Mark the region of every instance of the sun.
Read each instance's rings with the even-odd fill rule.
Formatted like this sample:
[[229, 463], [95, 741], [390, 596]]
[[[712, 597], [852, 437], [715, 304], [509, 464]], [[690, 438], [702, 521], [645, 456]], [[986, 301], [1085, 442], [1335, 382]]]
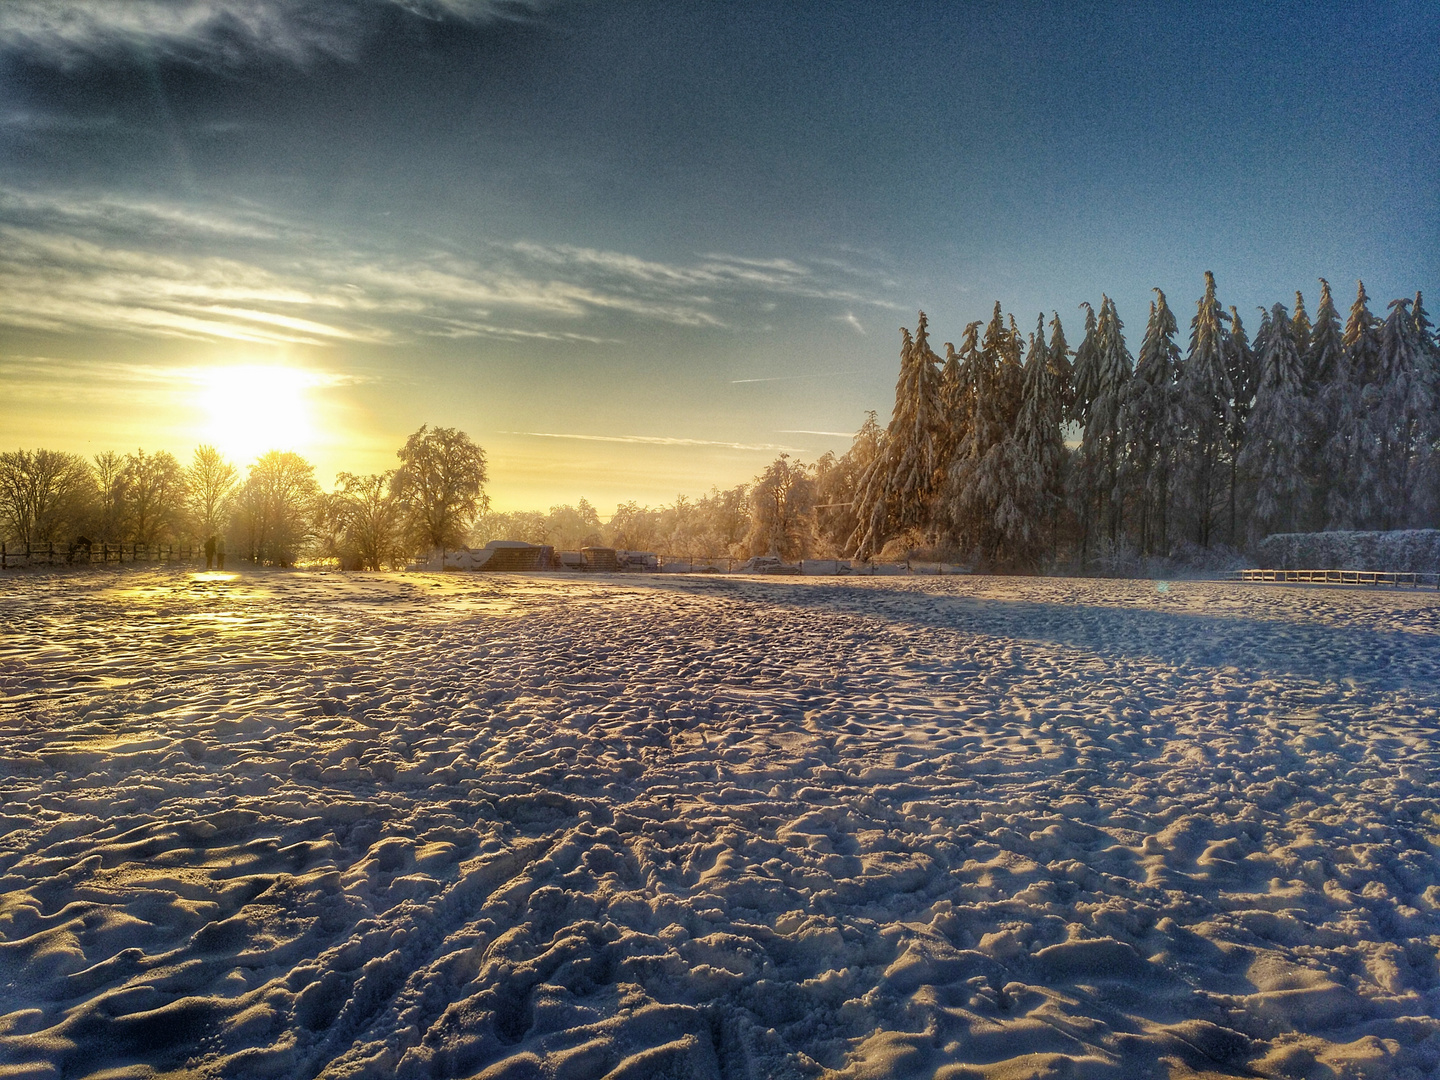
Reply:
[[236, 365], [203, 370], [198, 375], [197, 406], [203, 414], [202, 437], [232, 460], [243, 464], [271, 450], [298, 451], [316, 441], [314, 411], [308, 394], [317, 381], [309, 372], [284, 366]]

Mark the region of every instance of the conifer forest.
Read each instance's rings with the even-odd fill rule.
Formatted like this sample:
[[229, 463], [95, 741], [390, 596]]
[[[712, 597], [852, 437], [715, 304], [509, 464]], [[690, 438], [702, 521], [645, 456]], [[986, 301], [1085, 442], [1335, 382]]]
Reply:
[[1268, 534], [1333, 530], [1387, 530], [1436, 526], [1440, 500], [1440, 344], [1419, 295], [1393, 300], [1377, 315], [1361, 283], [1343, 319], [1325, 280], [1312, 317], [1302, 295], [1259, 311], [1250, 334], [1237, 307], [1224, 305], [1208, 271], [1184, 343], [1168, 298], [1157, 289], [1135, 354], [1113, 300], [1082, 304], [1084, 331], [1072, 351], [1058, 313], [1026, 335], [997, 303], [989, 323], [972, 322], [937, 354], [923, 311], [913, 332], [904, 329], [894, 411], [882, 436], [872, 438], [854, 490], [849, 552], [862, 559], [917, 546], [957, 553], [994, 568], [1030, 569], [1060, 563], [1081, 567], [1121, 555], [1194, 557], [1209, 550], [1243, 550]]

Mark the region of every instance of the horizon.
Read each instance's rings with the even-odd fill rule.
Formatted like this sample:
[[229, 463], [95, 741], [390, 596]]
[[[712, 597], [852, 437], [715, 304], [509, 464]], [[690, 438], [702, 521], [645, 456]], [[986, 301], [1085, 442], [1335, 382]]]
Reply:
[[1151, 20], [1104, 6], [1083, 26], [1043, 5], [958, 12], [937, 4], [884, 13], [847, 5], [819, 14], [771, 9], [446, 1], [410, 10], [389, 0], [291, 5], [145, 0], [124, 8], [15, 2], [0, 12], [0, 236], [0, 443], [78, 452], [168, 450], [184, 461], [197, 443], [214, 444], [240, 465], [272, 445], [302, 453], [328, 489], [337, 471], [381, 472], [420, 424], [463, 429], [486, 451], [495, 510], [536, 510], [575, 502], [659, 504], [749, 482], [781, 451], [807, 461], [846, 448], [868, 409], [888, 417], [899, 359], [899, 328], [925, 309], [939, 344], [1000, 303], [1025, 328], [1055, 310], [1077, 343], [1081, 301], [1114, 297], [1134, 352], [1152, 286], [1164, 289], [1183, 329], [1209, 269], [1241, 314], [1304, 294], [1312, 312], [1324, 276], [1343, 308], [1363, 278], [1374, 309], [1440, 285], [1439, 14], [1430, 5], [1198, 8]]

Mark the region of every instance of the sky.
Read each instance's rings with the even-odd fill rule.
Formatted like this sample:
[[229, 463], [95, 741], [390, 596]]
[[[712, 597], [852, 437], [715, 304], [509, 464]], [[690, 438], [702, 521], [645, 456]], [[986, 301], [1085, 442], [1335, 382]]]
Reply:
[[1440, 289], [1440, 8], [1431, 1], [1295, 4], [641, 2], [615, 0], [8, 0], [0, 5], [0, 447], [190, 452], [207, 441], [244, 464], [269, 447], [303, 452], [328, 488], [336, 471], [381, 472], [420, 424], [461, 428], [487, 451], [492, 504], [505, 511], [577, 502], [657, 504], [750, 480], [780, 452], [808, 461], [845, 448], [869, 409], [889, 417], [902, 327], [926, 310], [937, 346], [1001, 303], [1025, 330], [1057, 310], [1073, 346], [1082, 332], [1081, 302], [1114, 297], [1134, 351], [1154, 288], [1164, 289], [1185, 330], [1208, 269], [1242, 316], [1303, 291], [1312, 314], [1324, 276], [1344, 310], [1361, 278], [1378, 313], [1391, 298]]

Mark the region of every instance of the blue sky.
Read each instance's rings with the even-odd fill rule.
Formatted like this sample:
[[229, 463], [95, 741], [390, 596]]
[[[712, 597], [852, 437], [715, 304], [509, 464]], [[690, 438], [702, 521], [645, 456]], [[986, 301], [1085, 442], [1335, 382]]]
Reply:
[[540, 508], [574, 499], [661, 501], [748, 479], [782, 448], [811, 461], [892, 401], [900, 327], [924, 307], [941, 342], [1001, 302], [1027, 330], [1040, 310], [1058, 310], [1074, 343], [1081, 301], [1114, 296], [1134, 347], [1155, 285], [1186, 322], [1207, 269], [1243, 314], [1303, 290], [1312, 310], [1323, 275], [1346, 306], [1362, 277], [1375, 303], [1440, 287], [1440, 13], [1433, 3], [1107, 5], [1103, 4], [495, 3], [484, 0], [130, 0], [11, 0], [0, 9], [0, 275], [0, 442], [93, 451], [220, 442], [241, 458], [272, 442], [306, 452], [326, 484], [335, 471], [386, 469], [405, 434], [426, 422], [462, 427], [488, 450], [497, 505]]

